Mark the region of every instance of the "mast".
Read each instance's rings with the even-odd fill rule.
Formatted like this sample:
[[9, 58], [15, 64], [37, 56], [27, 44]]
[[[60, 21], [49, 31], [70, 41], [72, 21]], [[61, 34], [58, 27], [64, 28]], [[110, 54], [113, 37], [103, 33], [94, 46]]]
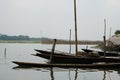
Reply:
[[106, 57], [106, 19], [104, 19], [104, 37], [103, 35], [104, 41], [104, 57]]
[[78, 46], [77, 43], [78, 45], [77, 36], [77, 19], [76, 6], [76, 0], [74, 0], [74, 15], [75, 27], [75, 45], [76, 57], [78, 54]]
[[70, 30], [69, 41], [70, 46], [69, 53], [70, 55], [71, 53], [71, 28]]

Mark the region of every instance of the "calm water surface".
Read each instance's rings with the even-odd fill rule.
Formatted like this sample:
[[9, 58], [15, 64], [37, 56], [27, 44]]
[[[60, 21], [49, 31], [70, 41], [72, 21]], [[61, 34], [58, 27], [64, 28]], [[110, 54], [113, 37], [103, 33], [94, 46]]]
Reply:
[[[52, 45], [34, 44], [21, 44], [15, 43], [17, 44], [0, 44], [0, 80], [120, 80], [120, 69], [115, 70], [115, 69], [108, 70], [104, 69], [99, 70], [97, 69], [90, 69], [72, 68], [68, 69], [60, 68], [17, 68], [17, 65], [12, 63], [11, 61], [18, 61], [33, 62], [37, 62], [44, 63], [48, 60], [45, 59], [33, 56], [30, 54], [34, 54], [37, 53], [33, 50], [36, 49], [51, 50], [52, 46]], [[69, 46], [67, 45], [57, 45], [56, 48], [56, 50], [62, 51], [69, 52]], [[86, 46], [84, 45], [79, 45], [79, 51], [82, 48], [86, 48]], [[74, 52], [74, 46], [72, 46], [72, 52]], [[6, 55], [5, 57], [4, 53], [6, 47]]]

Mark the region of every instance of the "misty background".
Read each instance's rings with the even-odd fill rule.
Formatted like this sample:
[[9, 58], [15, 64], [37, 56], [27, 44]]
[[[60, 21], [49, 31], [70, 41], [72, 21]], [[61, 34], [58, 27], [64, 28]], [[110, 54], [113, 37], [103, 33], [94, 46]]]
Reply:
[[[70, 28], [72, 31], [72, 39], [74, 39], [74, 0], [0, 0], [0, 33], [10, 35], [27, 35], [31, 37], [45, 37], [63, 39], [69, 39], [69, 34]], [[101, 40], [103, 39], [104, 29], [104, 19], [106, 19], [107, 25], [107, 38], [109, 38], [110, 28], [112, 29], [111, 32], [112, 36], [113, 35], [115, 31], [120, 29], [120, 0], [76, 0], [77, 2], [77, 13], [78, 33], [78, 39], [81, 40]]]

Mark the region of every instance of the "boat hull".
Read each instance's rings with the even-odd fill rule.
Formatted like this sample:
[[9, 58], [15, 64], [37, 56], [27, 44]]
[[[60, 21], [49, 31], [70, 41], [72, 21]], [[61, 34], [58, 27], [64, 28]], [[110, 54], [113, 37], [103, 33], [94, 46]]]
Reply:
[[[75, 55], [63, 52], [57, 53], [58, 52], [54, 52], [54, 55], [65, 56], [75, 56]], [[51, 52], [50, 51], [40, 50], [36, 49], [34, 50], [42, 54], [49, 54], [50, 56]]]
[[35, 63], [25, 62], [11, 61], [14, 63], [18, 65], [20, 66], [18, 67], [39, 67], [39, 68], [43, 67], [41, 68], [46, 67], [56, 67], [69, 68], [96, 68], [96, 69], [100, 68], [104, 68], [104, 69], [108, 68], [112, 69], [110, 68], [116, 69], [120, 68], [120, 63], [115, 63], [101, 64], [49, 64]]
[[[56, 55], [53, 55], [52, 62], [53, 63], [59, 63], [64, 64], [62, 63], [67, 64], [86, 64], [97, 63], [102, 62], [109, 63], [113, 63], [120, 62], [120, 59], [116, 58], [101, 58], [87, 57], [79, 57], [73, 56], [75, 57], [67, 56], [62, 56], [58, 55], [60, 56]], [[40, 57], [50, 60], [50, 55], [48, 54], [41, 54], [37, 53], [37, 54], [34, 55]]]

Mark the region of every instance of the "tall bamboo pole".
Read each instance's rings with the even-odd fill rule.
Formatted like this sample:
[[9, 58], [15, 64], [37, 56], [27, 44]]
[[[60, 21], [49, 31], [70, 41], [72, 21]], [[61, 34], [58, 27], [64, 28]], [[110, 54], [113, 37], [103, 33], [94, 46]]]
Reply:
[[75, 26], [75, 45], [76, 57], [78, 54], [78, 46], [77, 43], [78, 45], [77, 36], [77, 19], [76, 6], [76, 0], [74, 0], [74, 14]]
[[103, 35], [104, 41], [104, 57], [106, 57], [106, 19], [104, 19], [104, 37]]
[[70, 46], [69, 53], [70, 55], [71, 53], [71, 28], [70, 30], [69, 41]]
[[50, 57], [50, 64], [52, 64], [53, 60], [54, 51], [55, 51], [56, 39], [54, 39], [53, 45]]

